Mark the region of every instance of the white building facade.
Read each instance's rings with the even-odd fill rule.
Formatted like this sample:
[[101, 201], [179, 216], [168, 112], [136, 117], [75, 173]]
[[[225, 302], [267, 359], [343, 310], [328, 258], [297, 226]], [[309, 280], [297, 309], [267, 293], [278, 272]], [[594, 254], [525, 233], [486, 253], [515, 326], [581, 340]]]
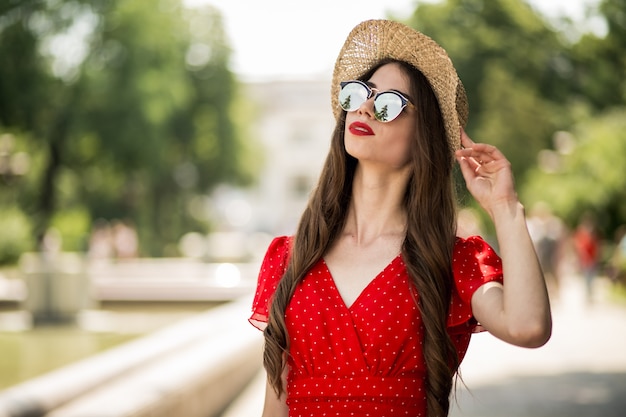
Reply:
[[316, 184], [330, 145], [330, 141], [335, 122], [330, 103], [330, 80], [325, 78], [314, 80], [291, 80], [256, 83], [249, 83], [244, 86], [246, 95], [257, 104], [258, 112], [254, 118], [254, 126], [250, 131], [254, 140], [261, 144], [264, 154], [260, 157], [263, 161], [256, 188], [251, 190], [250, 201], [252, 209], [250, 228], [274, 235], [294, 233], [300, 217], [312, 190]]

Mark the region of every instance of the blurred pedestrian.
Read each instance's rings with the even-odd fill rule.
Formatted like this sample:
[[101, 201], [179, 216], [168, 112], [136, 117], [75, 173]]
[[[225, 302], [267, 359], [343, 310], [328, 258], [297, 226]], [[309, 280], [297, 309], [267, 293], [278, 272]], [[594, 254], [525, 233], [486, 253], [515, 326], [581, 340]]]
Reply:
[[114, 253], [113, 244], [112, 232], [108, 221], [104, 219], [97, 219], [93, 224], [91, 233], [89, 238], [88, 249], [88, 258], [91, 260], [110, 260]]
[[599, 237], [595, 219], [591, 213], [584, 213], [579, 224], [574, 232], [573, 241], [576, 252], [580, 270], [584, 280], [586, 293], [586, 298], [588, 302], [593, 302], [593, 286], [595, 278], [598, 272], [600, 257], [600, 246], [601, 242]]
[[138, 238], [136, 230], [133, 224], [130, 220], [127, 219], [123, 220], [116, 220], [113, 222], [112, 231], [113, 247], [115, 252], [115, 256], [119, 259], [130, 259], [138, 256]]
[[[468, 116], [467, 96], [446, 51], [428, 37], [404, 25], [386, 20], [373, 20], [360, 23], [349, 35], [336, 62], [331, 87], [332, 108], [337, 122], [330, 149], [317, 186], [303, 214], [295, 236], [276, 237], [270, 245], [261, 267], [251, 322], [265, 331], [264, 365], [269, 375], [263, 416], [447, 416], [454, 376], [474, 331], [485, 330], [514, 345], [537, 347], [547, 342], [552, 327], [546, 285], [526, 225], [523, 206], [518, 201], [509, 162], [496, 147], [473, 142], [463, 130]], [[453, 162], [457, 159], [468, 189], [494, 222], [501, 257], [479, 236], [456, 237], [456, 208], [453, 193]]]
[[554, 298], [558, 298], [560, 287], [560, 280], [559, 271], [564, 239], [566, 235], [563, 221], [553, 214], [551, 207], [546, 202], [538, 202], [532, 208], [527, 221], [530, 235], [533, 241], [546, 281], [550, 296]]

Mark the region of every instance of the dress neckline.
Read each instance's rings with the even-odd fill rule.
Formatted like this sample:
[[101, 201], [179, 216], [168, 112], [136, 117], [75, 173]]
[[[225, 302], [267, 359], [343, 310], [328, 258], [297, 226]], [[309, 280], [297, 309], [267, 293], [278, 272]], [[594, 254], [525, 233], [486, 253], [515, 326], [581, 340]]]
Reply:
[[337, 286], [333, 275], [324, 258], [321, 259], [325, 271], [328, 275], [334, 295], [340, 302], [343, 307], [350, 312], [362, 304], [362, 300], [371, 290], [375, 283], [377, 283], [385, 274], [389, 269], [397, 263], [402, 260], [402, 254], [400, 253], [393, 258], [381, 271], [377, 273], [361, 291], [350, 305], [347, 304], [341, 294]]

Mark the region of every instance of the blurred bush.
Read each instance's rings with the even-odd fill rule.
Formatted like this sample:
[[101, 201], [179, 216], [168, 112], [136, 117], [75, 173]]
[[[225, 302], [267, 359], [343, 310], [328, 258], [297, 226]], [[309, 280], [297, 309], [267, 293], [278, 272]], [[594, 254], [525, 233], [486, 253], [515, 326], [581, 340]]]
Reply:
[[58, 232], [62, 238], [61, 247], [64, 251], [77, 252], [84, 252], [87, 248], [88, 236], [90, 232], [91, 224], [91, 218], [86, 207], [77, 207], [72, 209], [56, 212], [51, 222], [52, 228]]
[[10, 208], [0, 208], [0, 265], [11, 264], [16, 263], [22, 253], [32, 249], [34, 244], [32, 234], [32, 226], [27, 216], [15, 206]]

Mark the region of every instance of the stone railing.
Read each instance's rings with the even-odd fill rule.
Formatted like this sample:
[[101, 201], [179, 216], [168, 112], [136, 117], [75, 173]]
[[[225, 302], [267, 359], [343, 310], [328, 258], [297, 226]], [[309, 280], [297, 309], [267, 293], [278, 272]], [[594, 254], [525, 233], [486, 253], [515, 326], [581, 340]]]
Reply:
[[15, 386], [0, 393], [0, 417], [144, 417], [176, 416], [195, 417], [217, 416], [246, 386], [258, 373], [261, 365], [262, 335], [246, 321], [249, 312], [250, 300], [247, 296], [190, 318], [151, 334]]
[[254, 292], [260, 261], [245, 263], [210, 263], [184, 258], [142, 258], [123, 260], [87, 260], [82, 253], [60, 253], [52, 257], [41, 253], [25, 253], [20, 259], [19, 278], [10, 281], [22, 287], [21, 298], [14, 300], [18, 307], [32, 316], [35, 323], [73, 321], [82, 310], [97, 308], [105, 302], [220, 302], [232, 300]]

